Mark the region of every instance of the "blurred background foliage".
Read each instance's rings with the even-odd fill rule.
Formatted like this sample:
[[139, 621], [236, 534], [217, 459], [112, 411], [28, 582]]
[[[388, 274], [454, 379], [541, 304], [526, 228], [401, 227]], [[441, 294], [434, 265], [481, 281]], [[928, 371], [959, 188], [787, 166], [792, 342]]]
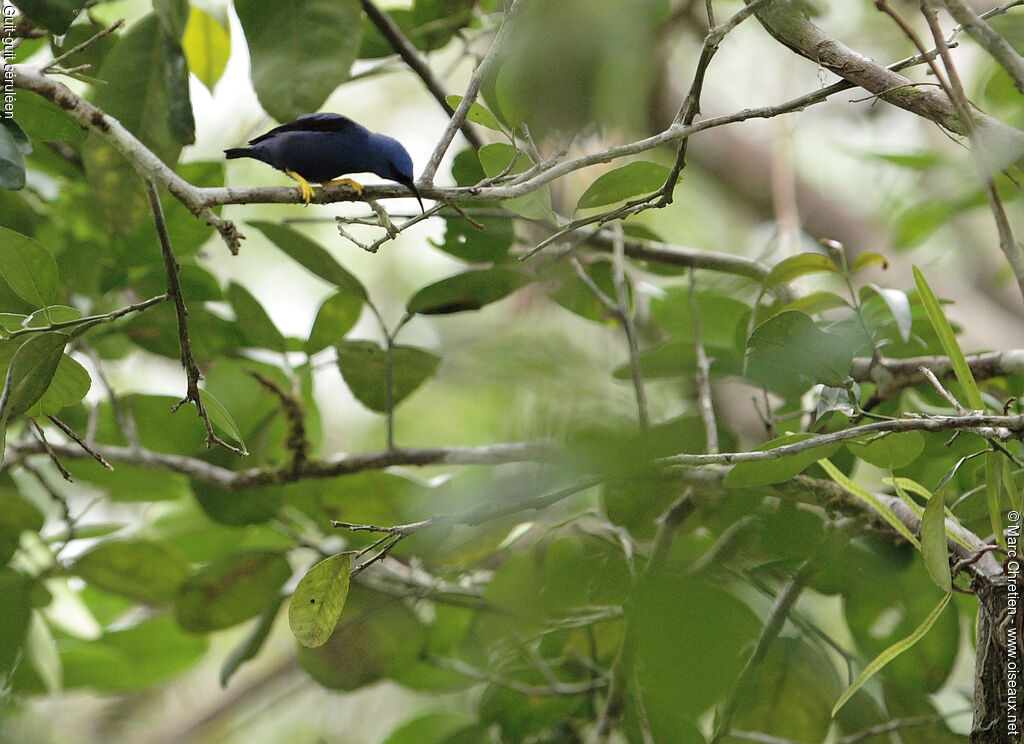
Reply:
[[[917, 433], [819, 451], [700, 478], [654, 462], [674, 454], [750, 450], [786, 433], [839, 431], [861, 421], [850, 397], [877, 416], [945, 412], [949, 404], [926, 383], [882, 395], [874, 382], [847, 380], [856, 358], [945, 354], [910, 278], [911, 262], [923, 268], [970, 351], [1021, 347], [1020, 300], [1002, 258], [969, 155], [934, 125], [850, 90], [797, 114], [706, 131], [693, 137], [673, 205], [624, 221], [624, 243], [696, 249], [758, 261], [766, 273], [729, 269], [694, 273], [653, 253], [614, 258], [615, 236], [586, 229], [526, 263], [517, 259], [568, 217], [587, 217], [660, 187], [676, 154], [671, 146], [569, 173], [518, 199], [443, 210], [369, 255], [337, 233], [334, 218], [367, 218], [365, 204], [217, 206], [247, 237], [237, 256], [170, 194], [161, 195], [205, 392], [226, 412], [214, 425], [248, 456], [208, 447], [192, 406], [171, 413], [184, 391], [175, 314], [167, 302], [100, 323], [38, 355], [50, 387], [9, 419], [0, 484], [0, 738], [9, 742], [575, 742], [592, 740], [611, 685], [623, 685], [614, 741], [706, 742], [782, 587], [810, 555], [821, 562], [774, 644], [746, 683], [732, 728], [802, 742], [834, 740], [898, 719], [902, 742], [962, 742], [971, 724], [976, 599], [956, 594], [927, 635], [861, 689], [833, 720], [832, 705], [869, 660], [916, 629], [942, 598], [914, 547], [874, 523], [836, 532], [837, 512], [815, 495], [786, 488], [800, 472], [825, 480], [823, 456], [865, 488], [892, 493], [891, 474], [935, 490], [966, 528], [992, 541], [983, 438]], [[200, 187], [287, 184], [286, 177], [246, 161], [226, 167], [219, 152], [305, 112], [335, 110], [403, 141], [421, 168], [448, 119], [357, 1], [21, 0], [15, 63], [39, 66], [62, 54], [63, 82], [119, 121], [186, 181]], [[708, 26], [704, 3], [669, 0], [535, 0], [527, 2], [470, 118], [487, 144], [478, 153], [459, 139], [437, 173], [438, 186], [466, 186], [528, 168], [555, 152], [569, 159], [663, 131], [681, 105]], [[108, 140], [44, 99], [22, 89], [0, 132], [0, 369], [58, 323], [104, 315], [166, 292], [165, 273], [142, 180]], [[726, 37], [704, 81], [703, 116], [786, 101], [832, 81], [747, 20]], [[284, 616], [294, 585], [319, 558], [373, 545], [381, 533], [334, 529], [332, 520], [389, 527], [486, 506], [495, 514], [440, 522], [396, 543], [385, 558], [355, 576], [334, 635], [317, 649], [296, 645]], [[381, 5], [449, 91], [460, 95], [503, 19], [500, 0], [418, 0]], [[357, 474], [308, 477], [301, 466], [385, 451], [391, 434], [398, 446], [453, 448], [544, 440], [548, 454], [459, 464], [371, 465]], [[915, 50], [868, 1], [813, 3], [814, 22], [868, 56], [891, 63]], [[956, 52], [973, 103], [1013, 127], [1024, 126], [1024, 106], [1011, 78], [964, 35]], [[75, 450], [48, 415], [120, 460], [111, 470], [79, 453], [49, 459], [25, 413], [55, 442]], [[984, 381], [985, 404], [1017, 412], [1023, 378], [1011, 373]], [[709, 358], [717, 428], [712, 437], [697, 405], [698, 341]], [[1020, 9], [992, 18], [993, 27], [1024, 52]], [[663, 541], [666, 511], [688, 492], [694, 511]], [[998, 183], [1016, 226], [1023, 224], [1014, 169]], [[643, 378], [650, 429], [638, 436], [635, 370]], [[1001, 508], [1020, 490], [1017, 470], [1005, 467]], [[635, 366], [620, 323], [623, 306], [636, 330]], [[383, 202], [398, 221], [419, 211], [404, 200]], [[346, 232], [372, 242], [381, 228], [345, 223]], [[122, 17], [126, 24], [77, 52], [72, 50]], [[719, 22], [743, 6], [713, 2]], [[567, 491], [538, 512], [530, 498]], [[274, 474], [231, 488], [237, 474]], [[845, 248], [829, 253], [816, 239], [839, 240]]]

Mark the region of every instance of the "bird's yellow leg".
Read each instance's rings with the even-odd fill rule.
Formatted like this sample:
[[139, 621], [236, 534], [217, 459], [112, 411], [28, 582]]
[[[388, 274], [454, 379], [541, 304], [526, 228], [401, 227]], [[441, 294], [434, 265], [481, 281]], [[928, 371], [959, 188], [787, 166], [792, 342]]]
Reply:
[[342, 178], [340, 179], [334, 179], [323, 184], [324, 188], [331, 185], [347, 185], [358, 195], [362, 195], [364, 188], [362, 185], [350, 178]]
[[285, 170], [284, 172], [299, 183], [299, 188], [301, 196], [306, 205], [309, 205], [314, 194], [314, 190], [307, 180], [297, 173], [291, 170]]

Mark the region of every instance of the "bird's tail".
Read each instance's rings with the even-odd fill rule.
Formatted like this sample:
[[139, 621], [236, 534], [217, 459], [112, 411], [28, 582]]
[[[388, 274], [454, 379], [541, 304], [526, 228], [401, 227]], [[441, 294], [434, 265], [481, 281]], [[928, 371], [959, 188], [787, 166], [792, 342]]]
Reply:
[[247, 157], [251, 157], [251, 153], [249, 148], [231, 148], [224, 151], [226, 159], [233, 159]]

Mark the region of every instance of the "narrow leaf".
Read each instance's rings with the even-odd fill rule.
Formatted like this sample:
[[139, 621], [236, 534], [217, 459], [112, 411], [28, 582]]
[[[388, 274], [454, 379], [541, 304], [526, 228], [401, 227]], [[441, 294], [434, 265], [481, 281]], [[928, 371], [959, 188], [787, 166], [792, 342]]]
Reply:
[[290, 628], [298, 641], [307, 648], [314, 648], [325, 644], [334, 631], [345, 604], [350, 583], [351, 555], [347, 553], [329, 557], [313, 566], [296, 587], [290, 603], [288, 615]]
[[921, 529], [921, 549], [925, 566], [929, 575], [939, 588], [945, 592], [951, 592], [951, 576], [949, 563], [945, 524], [944, 501], [942, 493], [938, 492], [931, 496], [924, 511]]
[[914, 632], [907, 637], [889, 647], [877, 656], [862, 672], [839, 698], [832, 710], [833, 717], [868, 680], [895, 658], [912, 647], [927, 633], [946, 607], [952, 596], [951, 592], [946, 594], [938, 604]]
[[955, 374], [967, 397], [967, 405], [974, 410], [984, 410], [985, 408], [980, 391], [952, 329], [942, 310], [940, 303], [932, 291], [921, 271], [914, 265], [913, 270], [918, 292], [929, 319], [950, 362]]
[[920, 542], [889, 508], [882, 503], [875, 495], [857, 485], [837, 468], [827, 459], [821, 459], [818, 463], [835, 482], [871, 506], [895, 530], [917, 548], [920, 549]]
[[221, 688], [226, 687], [230, 679], [243, 663], [255, 657], [259, 652], [267, 638], [275, 620], [279, 609], [286, 598], [283, 594], [277, 596], [271, 601], [260, 615], [247, 636], [240, 645], [236, 647], [226, 660], [221, 670], [220, 678]]
[[997, 542], [1002, 549], [1007, 550], [1007, 542], [1003, 527], [1002, 511], [1000, 505], [1000, 492], [1003, 487], [999, 462], [1002, 458], [993, 451], [989, 451], [986, 455], [985, 466], [985, 478], [986, 500], [991, 526]]

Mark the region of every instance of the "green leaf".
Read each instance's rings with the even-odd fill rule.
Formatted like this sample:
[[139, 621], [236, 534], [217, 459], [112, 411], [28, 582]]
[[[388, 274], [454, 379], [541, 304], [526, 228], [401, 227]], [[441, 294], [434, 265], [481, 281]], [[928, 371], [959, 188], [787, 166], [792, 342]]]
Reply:
[[635, 161], [603, 174], [594, 181], [579, 198], [575, 209], [591, 208], [619, 202], [643, 194], [648, 194], [656, 191], [662, 187], [670, 172], [669, 168], [659, 164], [647, 161]]
[[361, 7], [359, 0], [285, 0], [267, 3], [262, 0], [236, 0], [235, 8], [245, 33], [251, 60], [251, 77], [259, 100], [264, 109], [278, 121], [286, 122], [302, 114], [317, 111], [332, 92], [346, 80], [360, 46], [362, 34]]
[[786, 258], [774, 266], [764, 282], [765, 289], [769, 289], [789, 282], [806, 275], [816, 273], [840, 273], [839, 268], [830, 257], [819, 253], [807, 252]]
[[909, 300], [905, 292], [899, 290], [879, 287], [870, 283], [861, 289], [862, 299], [868, 292], [872, 291], [880, 297], [889, 309], [895, 321], [901, 337], [904, 342], [909, 342], [912, 329], [912, 312]]
[[445, 233], [443, 242], [430, 241], [435, 247], [468, 263], [496, 263], [505, 260], [514, 241], [515, 235], [514, 226], [511, 217], [488, 217], [474, 218], [478, 224], [473, 224], [461, 216], [453, 215], [445, 218]]
[[7, 422], [29, 410], [44, 394], [55, 374], [63, 354], [63, 349], [69, 339], [69, 335], [58, 332], [50, 332], [33, 336], [23, 343], [14, 354], [8, 369], [3, 393], [0, 397], [0, 429], [4, 428]]
[[[176, 109], [172, 117], [172, 107], [189, 100], [178, 67], [184, 65], [184, 59], [177, 41], [170, 37], [155, 14], [149, 14], [134, 24], [120, 38], [98, 72], [98, 77], [108, 83], [94, 87], [93, 101], [98, 107], [117, 119], [168, 165], [175, 165], [184, 142], [179, 127], [184, 112]], [[122, 194], [114, 194], [112, 208], [116, 215], [116, 199]], [[101, 174], [90, 174], [91, 178], [102, 179]]]
[[291, 574], [291, 569], [284, 554], [272, 551], [243, 551], [217, 560], [204, 566], [183, 583], [178, 592], [175, 604], [175, 614], [182, 627], [188, 632], [203, 633], [231, 626], [259, 614], [279, 591]]
[[408, 300], [406, 310], [410, 313], [430, 315], [437, 314], [448, 314], [479, 309], [484, 306], [502, 299], [531, 282], [530, 278], [524, 273], [508, 267], [499, 266], [491, 268], [470, 271], [443, 279], [420, 289]]
[[175, 554], [158, 543], [141, 539], [105, 541], [79, 556], [70, 567], [70, 571], [92, 585], [109, 592], [130, 598], [144, 604], [159, 605], [173, 602], [180, 585], [188, 578], [189, 570], [187, 564]]
[[95, 691], [121, 693], [141, 690], [158, 684], [189, 668], [197, 662], [208, 647], [208, 639], [183, 632], [169, 616], [161, 615], [144, 620], [136, 625], [107, 632], [97, 641], [84, 641], [72, 638], [63, 640], [61, 644], [61, 659], [64, 669], [64, 683], [66, 688], [88, 688]]
[[[501, 125], [493, 114], [486, 108], [478, 102], [474, 101], [471, 105], [467, 115], [467, 119], [472, 122], [496, 131], [503, 132]], [[456, 94], [450, 94], [446, 96], [446, 102], [454, 109], [458, 107], [464, 97]]]
[[342, 291], [365, 300], [367, 296], [366, 291], [359, 280], [338, 263], [330, 253], [321, 246], [300, 233], [286, 226], [264, 221], [251, 221], [250, 224], [258, 229], [279, 248], [290, 257], [315, 275], [333, 284]]
[[852, 494], [868, 504], [897, 532], [916, 548], [920, 549], [920, 542], [894, 513], [873, 494], [857, 485], [837, 468], [827, 459], [821, 459], [818, 463], [834, 481]]
[[876, 657], [858, 676], [850, 686], [839, 698], [832, 710], [833, 717], [868, 680], [894, 659], [917, 643], [930, 629], [950, 601], [952, 592], [946, 594], [935, 608], [918, 627], [914, 632], [904, 639], [892, 645]]
[[925, 566], [930, 577], [941, 590], [947, 593], [951, 591], [951, 574], [945, 524], [945, 508], [943, 493], [940, 489], [931, 496], [924, 511], [921, 529], [921, 550]]
[[[839, 448], [840, 444], [829, 444], [818, 447], [814, 447], [799, 453], [761, 462], [749, 462], [735, 464], [724, 480], [724, 486], [731, 488], [744, 488], [781, 483], [789, 480], [823, 457], [831, 457]], [[772, 440], [760, 446], [757, 451], [763, 451], [798, 442], [814, 439], [815, 435], [808, 433], [793, 433]]]
[[63, 675], [56, 641], [47, 623], [40, 612], [33, 610], [25, 642], [25, 649], [26, 659], [40, 679], [48, 693], [57, 693], [61, 691], [63, 686]]
[[299, 582], [290, 601], [288, 616], [290, 629], [300, 644], [308, 648], [314, 648], [323, 645], [332, 635], [343, 610], [349, 589], [351, 566], [351, 554], [346, 553], [331, 556], [314, 565]]
[[35, 240], [5, 227], [0, 227], [0, 274], [16, 295], [33, 306], [39, 307], [52, 304], [56, 301], [59, 287], [57, 263], [48, 250]]
[[6, 126], [0, 126], [0, 188], [15, 190], [23, 188], [26, 182], [26, 168], [24, 158], [14, 137]]
[[257, 655], [268, 637], [280, 607], [286, 598], [282, 593], [273, 599], [265, 608], [242, 643], [229, 655], [221, 669], [220, 679], [221, 687], [226, 687], [230, 679], [241, 665]]
[[56, 415], [63, 409], [80, 401], [85, 397], [91, 386], [91, 379], [89, 374], [83, 366], [67, 354], [63, 354], [60, 358], [56, 371], [43, 396], [29, 412], [30, 416]]
[[189, 14], [189, 4], [187, 0], [153, 0], [153, 9], [167, 33], [176, 40], [182, 38]]
[[[383, 744], [447, 744], [456, 735], [479, 724], [473, 719], [464, 714], [445, 711], [439, 711], [424, 714], [411, 719], [397, 728], [384, 740]], [[460, 739], [454, 741], [484, 741], [484, 738], [470, 739]]]
[[[495, 178], [501, 175], [513, 175], [522, 173], [531, 168], [534, 164], [528, 155], [505, 143], [491, 143], [478, 150], [478, 158], [487, 178]], [[546, 184], [527, 194], [505, 201], [504, 206], [524, 217], [531, 219], [555, 219], [552, 211], [550, 191]]]
[[[386, 352], [371, 340], [344, 341], [336, 347], [338, 355], [337, 366], [354, 397], [371, 410], [381, 413], [388, 411]], [[395, 346], [391, 349], [392, 361], [392, 403], [396, 406], [413, 392], [427, 379], [435, 373], [440, 358], [422, 349], [408, 346]]]
[[1002, 523], [1002, 510], [1000, 502], [1000, 492], [1004, 485], [1002, 481], [1000, 464], [998, 460], [1002, 458], [993, 451], [986, 453], [985, 468], [986, 503], [993, 533], [999, 546], [1006, 550], [1007, 542]]
[[799, 311], [809, 315], [814, 315], [829, 310], [841, 307], [850, 308], [849, 301], [834, 293], [826, 291], [816, 291], [803, 296], [787, 304], [781, 309]]
[[182, 40], [182, 44], [188, 63], [189, 70], [211, 91], [224, 72], [230, 53], [230, 37], [228, 29], [200, 7], [192, 5]]
[[884, 470], [892, 470], [904, 467], [913, 462], [923, 451], [925, 444], [924, 438], [920, 432], [913, 431], [886, 435], [865, 443], [850, 442], [846, 445], [854, 455], [863, 460]]
[[[189, 81], [189, 72], [185, 54], [178, 39], [165, 32], [161, 38], [164, 48], [164, 73], [168, 96], [168, 119], [171, 136], [179, 145], [190, 145], [195, 143], [195, 120], [190, 96]], [[188, 6], [185, 2], [186, 13]]]
[[63, 141], [79, 145], [85, 138], [85, 133], [75, 120], [61, 108], [39, 96], [21, 96], [17, 103], [18, 123], [34, 141]]
[[836, 334], [820, 331], [810, 317], [798, 311], [785, 311], [770, 318], [755, 329], [747, 343], [747, 377], [790, 398], [800, 395], [816, 382], [842, 388], [852, 366], [853, 352], [846, 339]]
[[66, 32], [81, 10], [86, 5], [86, 0], [19, 0], [16, 6], [37, 24], [57, 34], [62, 34]]
[[248, 343], [255, 348], [264, 348], [280, 352], [285, 352], [287, 345], [285, 338], [276, 327], [259, 301], [246, 288], [232, 281], [227, 290], [226, 297], [231, 304], [243, 335]]
[[243, 454], [248, 454], [242, 437], [238, 428], [230, 414], [224, 406], [210, 393], [204, 389], [200, 389], [200, 398], [213, 426], [230, 439], [241, 449]]
[[918, 292], [929, 319], [950, 362], [955, 374], [967, 397], [967, 404], [971, 409], [983, 411], [985, 408], [980, 391], [952, 329], [942, 310], [941, 306], [920, 270], [914, 265], [913, 270]]
[[359, 319], [364, 303], [362, 298], [346, 292], [338, 292], [325, 299], [318, 310], [308, 339], [304, 345], [305, 353], [311, 354], [341, 341]]
[[363, 589], [357, 585], [351, 587], [339, 626], [343, 631], [335, 632], [326, 643], [315, 648], [299, 646], [297, 656], [299, 663], [319, 684], [330, 689], [353, 690], [392, 675], [405, 671], [425, 654], [426, 634], [416, 614], [405, 604], [380, 594]]

